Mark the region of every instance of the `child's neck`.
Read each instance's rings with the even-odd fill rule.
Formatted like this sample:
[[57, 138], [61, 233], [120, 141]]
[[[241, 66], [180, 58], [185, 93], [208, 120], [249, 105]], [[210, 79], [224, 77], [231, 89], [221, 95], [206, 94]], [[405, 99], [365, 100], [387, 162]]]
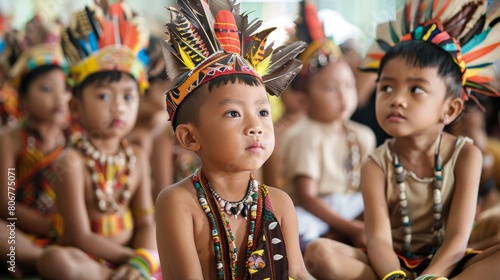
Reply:
[[60, 124], [55, 123], [39, 122], [32, 120], [28, 119], [26, 122], [26, 126], [31, 129], [36, 130], [40, 137], [42, 142], [43, 142], [45, 147], [51, 147], [59, 145], [64, 145], [64, 137], [63, 130]]
[[251, 172], [247, 171], [238, 172], [224, 171], [216, 171], [209, 168], [203, 167], [203, 172], [209, 183], [211, 188], [220, 196], [226, 200], [231, 201], [237, 201], [244, 197], [247, 191], [248, 185], [250, 178]]
[[116, 137], [112, 137], [108, 138], [101, 137], [97, 136], [99, 137], [88, 137], [88, 139], [96, 149], [97, 149], [102, 153], [108, 155], [113, 155], [117, 153], [119, 149], [121, 139]]
[[323, 126], [328, 128], [331, 131], [336, 133], [337, 134], [342, 134], [346, 133], [345, 124], [344, 118], [343, 120], [342, 118], [340, 119], [329, 122], [323, 122], [315, 120], [318, 122]]
[[398, 156], [405, 167], [410, 170], [415, 171], [422, 168], [422, 166], [427, 166], [434, 167], [434, 159], [436, 146], [439, 135], [439, 131], [437, 134], [429, 136], [430, 135], [426, 135], [419, 137], [407, 137], [395, 138], [393, 149], [397, 152]]

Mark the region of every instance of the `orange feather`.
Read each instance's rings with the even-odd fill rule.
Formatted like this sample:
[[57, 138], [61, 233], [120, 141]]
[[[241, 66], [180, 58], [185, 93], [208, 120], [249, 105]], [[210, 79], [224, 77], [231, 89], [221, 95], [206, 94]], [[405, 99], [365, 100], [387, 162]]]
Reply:
[[496, 43], [491, 45], [463, 55], [461, 59], [467, 63], [485, 55], [493, 50], [497, 47], [500, 46], [500, 43]]
[[214, 27], [215, 35], [222, 47], [225, 51], [240, 54], [241, 47], [238, 29], [235, 20], [234, 15], [230, 11], [226, 10], [222, 10], [217, 13], [215, 18]]

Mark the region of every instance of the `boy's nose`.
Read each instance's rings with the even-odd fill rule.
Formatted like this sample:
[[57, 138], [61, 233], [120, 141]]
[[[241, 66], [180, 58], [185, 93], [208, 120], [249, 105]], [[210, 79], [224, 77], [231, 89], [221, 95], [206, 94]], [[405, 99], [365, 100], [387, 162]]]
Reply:
[[393, 99], [392, 97], [390, 105], [392, 107], [399, 107], [406, 108], [407, 106], [407, 102], [403, 95], [404, 94], [400, 94], [396, 93], [393, 95]]
[[251, 118], [251, 120], [249, 120], [249, 123], [247, 127], [247, 134], [250, 135], [259, 135], [259, 136], [263, 134], [263, 130], [261, 125], [258, 119], [256, 118]]

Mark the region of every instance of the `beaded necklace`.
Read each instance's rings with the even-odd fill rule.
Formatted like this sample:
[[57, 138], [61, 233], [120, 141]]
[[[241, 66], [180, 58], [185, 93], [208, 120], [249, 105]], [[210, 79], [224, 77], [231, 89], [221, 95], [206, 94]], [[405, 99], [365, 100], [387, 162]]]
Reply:
[[[217, 279], [238, 279], [237, 253], [238, 249], [235, 244], [234, 237], [231, 230], [229, 222], [225, 215], [226, 209], [219, 206], [220, 204], [214, 195], [207, 195], [213, 192], [209, 186], [209, 183], [202, 170], [197, 170], [192, 177], [193, 183], [198, 195], [198, 200], [202, 208], [206, 214], [210, 222], [211, 229], [213, 240], [216, 259]], [[249, 195], [252, 199], [250, 207], [250, 222], [247, 246], [246, 259], [250, 256], [253, 246], [256, 224], [259, 193], [259, 184], [251, 175], [248, 187]], [[226, 238], [220, 236], [221, 232], [225, 232]], [[225, 267], [226, 263], [231, 263], [231, 267]]]
[[344, 126], [347, 132], [347, 140], [350, 152], [349, 158], [346, 163], [347, 175], [349, 184], [348, 186], [348, 190], [355, 192], [359, 191], [360, 182], [361, 174], [361, 160], [359, 144], [356, 134], [350, 129]]
[[[432, 242], [434, 249], [441, 245], [442, 239], [442, 229], [443, 225], [441, 211], [442, 213], [442, 194], [441, 190], [442, 186], [442, 159], [439, 153], [442, 137], [442, 133], [439, 133], [438, 140], [435, 149], [435, 165], [433, 185], [433, 209], [434, 215], [433, 234], [433, 240]], [[406, 193], [406, 186], [404, 170], [399, 160], [397, 153], [395, 148], [393, 162], [395, 173], [395, 177], [398, 189], [400, 193], [399, 195], [400, 213], [402, 218], [404, 239], [403, 248], [404, 253], [407, 257], [411, 256], [410, 250], [410, 246], [412, 238], [411, 229], [411, 223], [408, 214], [408, 205]]]
[[224, 210], [229, 215], [234, 215], [237, 220], [239, 213], [246, 219], [247, 219], [249, 207], [253, 200], [252, 195], [252, 189], [250, 183], [248, 187], [246, 195], [239, 201], [235, 202], [230, 202], [221, 198], [210, 185], [211, 184], [207, 183], [212, 193], [219, 203], [220, 209]]
[[[91, 175], [92, 182], [94, 187], [94, 192], [97, 202], [98, 209], [104, 213], [117, 213], [120, 209], [120, 204], [124, 204], [131, 198], [131, 192], [129, 188], [128, 181], [130, 174], [136, 163], [136, 159], [132, 149], [124, 138], [121, 142], [119, 152], [115, 155], [106, 155], [102, 153], [85, 137], [78, 137], [73, 140], [73, 145], [84, 154], [87, 160], [87, 167]], [[118, 200], [115, 197], [115, 192], [119, 191]]]

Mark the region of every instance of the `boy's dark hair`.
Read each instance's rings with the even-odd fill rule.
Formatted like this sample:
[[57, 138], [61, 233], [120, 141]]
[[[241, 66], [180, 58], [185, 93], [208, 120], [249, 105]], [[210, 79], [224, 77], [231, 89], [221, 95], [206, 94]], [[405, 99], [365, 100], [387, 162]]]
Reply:
[[82, 97], [82, 94], [85, 87], [96, 82], [100, 82], [102, 81], [110, 83], [117, 82], [121, 80], [122, 79], [122, 75], [128, 75], [134, 79], [135, 81], [135, 78], [131, 75], [130, 74], [115, 70], [111, 70], [113, 71], [103, 71], [95, 73], [90, 75], [81, 83], [73, 89], [73, 96], [80, 98]]
[[18, 90], [20, 97], [25, 97], [27, 94], [28, 88], [30, 83], [38, 77], [53, 70], [58, 69], [63, 69], [58, 66], [52, 65], [44, 65], [36, 68], [32, 70], [26, 75], [22, 78]]
[[382, 58], [378, 72], [378, 80], [383, 69], [387, 62], [395, 58], [404, 58], [408, 64], [415, 67], [425, 68], [437, 67], [438, 76], [442, 78], [447, 88], [446, 97], [460, 97], [462, 89], [462, 75], [459, 66], [454, 61], [451, 55], [435, 44], [419, 40], [410, 40], [399, 43], [387, 51], [383, 58]]
[[[180, 124], [184, 124], [189, 123], [198, 124], [199, 120], [199, 112], [200, 108], [208, 96], [207, 92], [206, 94], [201, 94], [200, 88], [207, 88], [203, 86], [198, 88], [186, 97], [177, 110], [176, 116], [172, 123], [174, 130]], [[226, 85], [230, 83], [232, 84], [239, 83], [250, 86], [260, 86], [264, 84], [255, 77], [250, 75], [244, 74], [232, 74], [230, 75], [220, 76], [215, 78], [207, 83], [208, 87], [208, 92], [212, 91], [213, 87], [220, 87]]]

